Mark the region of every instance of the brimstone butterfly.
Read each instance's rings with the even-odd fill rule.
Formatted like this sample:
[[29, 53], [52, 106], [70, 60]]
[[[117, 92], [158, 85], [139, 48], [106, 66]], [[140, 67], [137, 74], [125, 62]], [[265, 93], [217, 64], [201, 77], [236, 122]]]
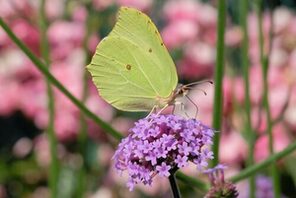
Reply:
[[185, 93], [189, 85], [178, 86], [178, 79], [175, 65], [165, 46], [159, 33], [156, 27], [149, 17], [143, 13], [135, 9], [126, 7], [121, 7], [119, 13], [118, 18], [114, 28], [109, 35], [102, 40], [97, 47], [91, 62], [87, 67], [92, 76], [93, 81], [97, 88], [102, 98], [119, 110], [128, 111], [150, 111], [155, 108], [163, 108], [174, 103], [177, 96]]

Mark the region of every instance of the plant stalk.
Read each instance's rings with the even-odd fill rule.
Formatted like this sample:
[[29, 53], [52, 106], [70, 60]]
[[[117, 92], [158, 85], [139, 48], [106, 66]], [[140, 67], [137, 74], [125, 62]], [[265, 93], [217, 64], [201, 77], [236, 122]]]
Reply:
[[175, 174], [178, 169], [178, 167], [174, 167], [170, 172], [169, 180], [173, 195], [174, 198], [181, 198], [180, 192], [177, 184]]
[[[265, 56], [264, 52], [264, 48], [263, 27], [262, 21], [263, 19], [263, 14], [262, 12], [263, 8], [263, 4], [262, 0], [258, 0], [257, 3], [258, 28], [260, 52], [260, 60], [262, 69], [263, 85], [263, 105], [266, 113], [267, 123], [267, 129], [266, 129], [268, 136], [269, 144], [268, 144], [270, 155], [274, 154], [273, 142], [272, 129], [272, 120], [270, 111], [269, 98], [269, 94], [268, 89], [269, 91], [268, 82], [269, 59], [269, 57], [270, 53], [272, 49], [272, 37], [273, 31], [272, 33], [273, 27], [273, 17], [271, 13], [271, 20], [270, 39], [270, 46], [269, 52]], [[271, 172], [273, 184], [274, 196], [275, 198], [279, 198], [280, 196], [280, 189], [278, 172], [276, 166], [276, 161], [274, 161], [271, 166]]]
[[[213, 112], [213, 121], [212, 125], [215, 130], [220, 131], [221, 131], [223, 108], [223, 93], [222, 86], [223, 82], [224, 64], [224, 58], [225, 60], [224, 51], [225, 47], [224, 42], [225, 29], [226, 19], [226, 1], [224, 0], [219, 0], [218, 3], [218, 25], [217, 46], [216, 50], [217, 56], [215, 70], [215, 88]], [[214, 155], [213, 164], [211, 165], [215, 166], [218, 164], [219, 160], [219, 146], [220, 136], [221, 132], [215, 134], [214, 139], [213, 149]]]
[[[250, 84], [249, 79], [249, 66], [250, 66], [248, 57], [249, 47], [248, 43], [249, 43], [248, 35], [247, 18], [249, 5], [248, 4], [248, 0], [241, 0], [240, 5], [240, 24], [242, 28], [243, 32], [243, 38], [241, 50], [241, 56], [243, 71], [244, 82], [245, 98], [245, 104], [246, 121], [245, 126], [248, 139], [248, 155], [247, 166], [252, 166], [254, 163], [254, 147], [256, 139], [256, 135], [252, 127], [251, 118], [251, 108], [249, 84]], [[255, 176], [251, 175], [249, 179], [249, 186], [250, 198], [255, 198], [256, 190]]]
[[[57, 144], [58, 146], [57, 138], [55, 133], [54, 124], [55, 113], [54, 94], [50, 83], [48, 79], [46, 77], [46, 81], [48, 100], [48, 111], [49, 117], [47, 129], [47, 133], [49, 141], [51, 161], [50, 164], [49, 184], [51, 191], [51, 196], [52, 198], [56, 198], [58, 194], [59, 169], [59, 165], [57, 153]], [[39, 22], [41, 38], [40, 43], [40, 47], [45, 66], [49, 69], [50, 67], [49, 45], [47, 37], [47, 32], [48, 24], [45, 13], [45, 5], [46, 1], [42, 0], [41, 3], [39, 12], [40, 18], [40, 22]]]

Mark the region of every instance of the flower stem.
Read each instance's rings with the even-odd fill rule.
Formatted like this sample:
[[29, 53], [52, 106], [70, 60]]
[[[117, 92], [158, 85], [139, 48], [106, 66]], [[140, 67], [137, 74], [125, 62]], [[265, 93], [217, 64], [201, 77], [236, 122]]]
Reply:
[[[81, 114], [80, 117], [80, 132], [78, 138], [79, 147], [80, 153], [83, 159], [82, 167], [80, 169], [78, 173], [79, 180], [78, 181], [76, 197], [81, 198], [85, 196], [84, 192], [85, 192], [86, 185], [87, 181], [86, 176], [87, 178], [86, 171], [87, 173], [86, 155], [87, 139], [88, 141], [87, 130], [87, 125], [85, 115]], [[83, 42], [83, 48], [85, 55], [85, 62], [87, 65], [90, 61], [90, 57], [88, 51], [88, 43], [91, 31], [90, 29], [91, 25], [90, 23], [92, 15], [92, 11], [90, 5], [92, 4], [88, 3], [87, 2], [86, 7], [88, 10], [88, 15], [86, 21], [85, 27], [86, 31]], [[85, 104], [88, 94], [88, 75], [86, 71], [87, 70], [84, 70], [83, 81], [83, 90], [81, 102]]]
[[[248, 9], [249, 5], [248, 4], [248, 0], [241, 0], [240, 7], [240, 24], [242, 28], [243, 32], [243, 37], [241, 53], [241, 57], [243, 70], [244, 78], [245, 102], [246, 124], [245, 126], [248, 139], [249, 148], [248, 153], [248, 158], [247, 162], [248, 166], [250, 166], [254, 164], [254, 159], [253, 155], [254, 151], [254, 146], [256, 138], [256, 133], [255, 135], [253, 128], [252, 130], [251, 117], [251, 106], [250, 101], [249, 80], [249, 66], [248, 53], [249, 47], [248, 42], [249, 42], [248, 38], [247, 19]], [[256, 189], [255, 176], [251, 176], [249, 180], [250, 192], [250, 196], [251, 198], [255, 198]]]
[[[52, 88], [49, 81], [46, 79], [47, 90], [48, 100], [48, 111], [49, 117], [47, 129], [48, 137], [50, 145], [50, 151], [51, 161], [50, 166], [49, 183], [51, 191], [51, 197], [53, 198], [57, 197], [58, 193], [59, 168], [59, 164], [57, 154], [57, 140], [54, 128], [54, 118], [55, 114], [54, 95]], [[48, 27], [46, 18], [45, 13], [45, 5], [46, 1], [42, 0], [41, 3], [39, 16], [40, 14], [40, 22], [39, 26], [40, 26], [41, 39], [40, 43], [41, 53], [44, 60], [45, 66], [50, 67], [49, 46], [49, 44], [47, 38], [47, 29]]]
[[41, 72], [48, 80], [50, 82], [58, 89], [77, 106], [82, 112], [105, 130], [105, 132], [112, 136], [118, 140], [119, 140], [124, 136], [117, 131], [113, 128], [107, 123], [102, 120], [96, 115], [92, 112], [81, 102], [66, 89], [49, 71], [42, 61], [37, 58], [30, 49], [28, 49], [23, 42], [19, 40], [16, 36], [11, 30], [7, 24], [3, 21], [1, 17], [0, 18], [0, 25], [12, 40], [27, 56]]
[[[213, 128], [218, 131], [222, 130], [221, 129], [222, 121], [223, 95], [222, 88], [224, 68], [224, 58], [225, 60], [224, 51], [224, 41], [226, 17], [226, 4], [225, 0], [219, 0], [218, 3], [218, 25], [217, 46], [216, 50], [217, 56], [215, 69], [215, 88], [214, 103], [213, 124]], [[220, 133], [216, 133], [214, 137], [213, 151], [214, 153], [213, 166], [217, 165], [219, 161], [219, 147]]]
[[181, 197], [178, 186], [176, 180], [175, 174], [178, 169], [178, 167], [174, 167], [171, 171], [170, 169], [170, 173], [169, 180], [173, 195], [174, 198], [181, 198]]
[[[267, 131], [269, 143], [269, 151], [271, 155], [274, 153], [273, 145], [272, 126], [272, 121], [271, 117], [269, 101], [268, 96], [269, 95], [268, 90], [268, 80], [269, 60], [269, 56], [272, 49], [273, 19], [272, 12], [271, 14], [271, 18], [270, 41], [269, 52], [265, 56], [264, 51], [264, 45], [262, 21], [263, 15], [262, 11], [263, 9], [263, 4], [262, 0], [258, 0], [257, 2], [257, 6], [258, 28], [259, 39], [260, 53], [260, 60], [262, 69], [263, 83], [263, 105], [266, 113], [267, 121]], [[274, 161], [271, 166], [271, 171], [273, 183], [274, 195], [275, 198], [279, 198], [280, 196], [280, 189], [278, 172], [276, 166], [276, 162]]]

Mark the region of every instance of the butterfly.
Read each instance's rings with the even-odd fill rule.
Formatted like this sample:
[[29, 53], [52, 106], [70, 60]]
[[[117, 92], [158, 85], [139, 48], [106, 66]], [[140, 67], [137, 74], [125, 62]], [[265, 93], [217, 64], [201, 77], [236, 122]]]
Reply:
[[125, 7], [121, 7], [118, 16], [116, 24], [108, 36], [103, 39], [98, 45], [90, 64], [86, 67], [91, 74], [92, 79], [99, 91], [99, 93], [103, 99], [116, 108], [123, 111], [152, 111], [156, 109], [164, 109], [170, 105], [174, 105], [177, 97], [187, 94], [190, 87], [196, 83], [184, 85], [178, 84], [178, 78], [175, 65], [156, 27], [150, 18], [143, 13], [133, 8]]

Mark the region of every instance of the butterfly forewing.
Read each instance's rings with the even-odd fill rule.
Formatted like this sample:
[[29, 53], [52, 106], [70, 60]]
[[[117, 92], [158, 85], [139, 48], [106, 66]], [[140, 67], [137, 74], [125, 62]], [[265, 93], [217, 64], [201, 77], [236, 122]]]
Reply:
[[167, 50], [163, 44], [162, 40], [155, 26], [147, 16], [135, 9], [123, 7], [120, 11], [117, 22], [111, 33], [98, 45], [96, 52], [88, 69], [93, 76], [93, 80], [98, 89], [101, 96], [108, 102], [118, 109], [128, 111], [150, 111], [153, 106], [157, 104], [157, 98], [167, 98], [177, 86], [177, 75], [175, 66]]

